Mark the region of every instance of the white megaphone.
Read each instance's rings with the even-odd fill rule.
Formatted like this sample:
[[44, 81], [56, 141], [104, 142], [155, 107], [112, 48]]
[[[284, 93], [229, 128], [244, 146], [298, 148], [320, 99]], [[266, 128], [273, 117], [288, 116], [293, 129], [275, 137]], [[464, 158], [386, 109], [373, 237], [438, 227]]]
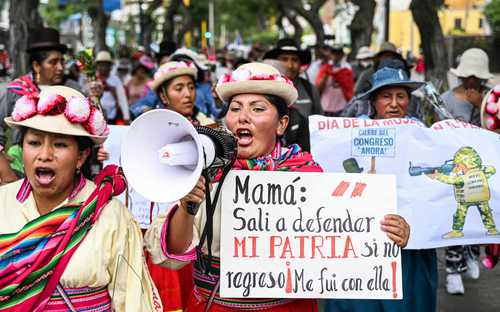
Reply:
[[121, 155], [121, 165], [129, 183], [136, 191], [149, 200], [156, 202], [173, 202], [183, 197], [194, 188], [204, 168], [211, 166], [221, 149], [212, 138], [204, 134], [199, 134], [195, 127], [183, 116], [173, 111], [165, 109], [156, 109], [143, 114], [132, 122], [122, 144]]

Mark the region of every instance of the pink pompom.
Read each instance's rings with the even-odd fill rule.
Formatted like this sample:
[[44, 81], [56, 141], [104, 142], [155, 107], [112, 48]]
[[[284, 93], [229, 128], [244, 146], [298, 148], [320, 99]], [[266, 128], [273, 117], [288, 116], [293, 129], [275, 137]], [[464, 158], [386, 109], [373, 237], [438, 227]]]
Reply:
[[88, 120], [90, 115], [91, 105], [88, 99], [83, 97], [79, 97], [73, 96], [75, 97], [71, 97], [66, 106], [64, 113], [66, 117], [70, 122], [75, 123], [82, 123]]
[[485, 109], [488, 114], [494, 115], [498, 113], [499, 109], [498, 105], [494, 102], [488, 102], [486, 105]]
[[92, 106], [90, 110], [90, 114], [88, 119], [83, 125], [84, 127], [90, 134], [100, 136], [105, 136], [108, 127], [103, 115], [100, 111], [93, 106]]
[[485, 117], [485, 124], [487, 129], [491, 130], [495, 130], [499, 128], [499, 123], [498, 118], [497, 120], [494, 116], [488, 115], [486, 116]]
[[494, 92], [490, 92], [489, 96], [488, 94], [487, 102], [490, 103], [496, 103], [498, 98], [499, 97], [495, 95]]
[[12, 116], [13, 120], [17, 122], [22, 121], [29, 118], [33, 116], [37, 113], [37, 100], [34, 96], [24, 95], [16, 101], [12, 114]]
[[67, 99], [63, 96], [55, 94], [50, 94], [40, 98], [37, 105], [37, 110], [39, 114], [44, 115], [56, 115], [61, 114], [65, 110]]
[[500, 97], [500, 85], [497, 85], [493, 88], [492, 93], [493, 93], [498, 97]]

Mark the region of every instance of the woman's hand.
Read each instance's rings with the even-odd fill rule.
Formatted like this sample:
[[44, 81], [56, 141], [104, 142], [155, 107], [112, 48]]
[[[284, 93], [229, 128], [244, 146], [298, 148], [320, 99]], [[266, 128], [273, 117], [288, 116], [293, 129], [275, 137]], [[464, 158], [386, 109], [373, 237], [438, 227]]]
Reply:
[[392, 214], [384, 215], [384, 219], [380, 221], [382, 231], [386, 232], [387, 236], [399, 246], [399, 247], [404, 248], [407, 244], [409, 239], [410, 233], [410, 227], [404, 218], [398, 215]]
[[109, 160], [110, 156], [109, 152], [106, 151], [102, 144], [100, 145], [99, 145], [97, 153], [97, 159], [99, 162], [103, 162], [104, 161]]
[[202, 203], [204, 201], [205, 197], [205, 178], [201, 175], [195, 187], [187, 195], [180, 199], [180, 206], [185, 212], [189, 213], [187, 209], [189, 203], [198, 204], [198, 205]]

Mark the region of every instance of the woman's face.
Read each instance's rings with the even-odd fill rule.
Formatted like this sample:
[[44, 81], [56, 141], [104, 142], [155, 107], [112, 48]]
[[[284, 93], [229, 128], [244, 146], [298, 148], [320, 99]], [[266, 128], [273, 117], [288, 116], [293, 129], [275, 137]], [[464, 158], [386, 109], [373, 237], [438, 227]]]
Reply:
[[195, 98], [196, 94], [194, 81], [191, 76], [184, 75], [172, 79], [167, 85], [166, 90], [162, 86], [162, 90], [160, 93], [160, 97], [163, 103], [170, 109], [181, 114], [186, 117], [191, 117], [193, 113]]
[[43, 60], [41, 64], [33, 61], [33, 68], [35, 72], [39, 74], [39, 79], [38, 83], [42, 85], [57, 85], [62, 83], [64, 76], [64, 57], [62, 53], [56, 50], [52, 50], [48, 52], [47, 57]]
[[263, 95], [255, 94], [241, 94], [233, 97], [229, 105], [225, 120], [227, 128], [238, 138], [238, 158], [243, 159], [252, 159], [270, 154], [275, 146], [277, 137], [283, 135], [288, 124], [288, 116], [279, 117], [276, 107], [267, 100]]
[[406, 88], [402, 87], [386, 87], [377, 93], [374, 100], [374, 105], [376, 112], [375, 119], [402, 118], [406, 116], [410, 99], [409, 98], [409, 94]]
[[82, 151], [79, 150], [77, 142], [74, 137], [65, 135], [50, 133], [32, 129], [28, 129], [23, 140], [23, 161], [26, 175], [33, 189], [35, 196], [50, 198], [53, 197], [61, 197], [66, 198], [72, 191], [76, 170], [82, 167], [90, 152], [89, 149]]

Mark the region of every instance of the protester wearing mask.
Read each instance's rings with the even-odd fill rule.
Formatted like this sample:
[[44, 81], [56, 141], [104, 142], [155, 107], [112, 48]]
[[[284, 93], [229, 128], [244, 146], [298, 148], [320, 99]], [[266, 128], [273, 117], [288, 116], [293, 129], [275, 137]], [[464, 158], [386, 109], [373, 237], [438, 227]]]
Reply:
[[[51, 28], [42, 28], [40, 29], [31, 29], [28, 41], [28, 46], [26, 51], [29, 57], [30, 72], [10, 82], [2, 93], [0, 100], [0, 184], [11, 182], [17, 179], [17, 177], [10, 167], [8, 159], [6, 158], [4, 149], [7, 142], [6, 131], [8, 126], [4, 121], [5, 118], [11, 115], [16, 101], [25, 94], [33, 92], [38, 92], [47, 86], [64, 84], [70, 87], [78, 89], [80, 87], [71, 80], [64, 81], [64, 55], [68, 50], [66, 45], [60, 43], [59, 32]], [[11, 142], [15, 144], [19, 142], [19, 133], [15, 128], [12, 132]]]
[[353, 72], [354, 76], [354, 81], [356, 82], [360, 76], [362, 72], [368, 69], [373, 66], [373, 53], [368, 46], [363, 46], [361, 47], [360, 47], [356, 55], [355, 60], [352, 65]]
[[113, 62], [110, 52], [106, 51], [98, 52], [95, 60], [96, 64], [96, 71], [97, 79], [103, 84], [103, 93], [100, 102], [105, 113], [105, 117], [110, 124], [123, 123], [128, 124], [130, 120], [130, 116], [127, 98], [123, 84], [117, 76], [111, 73]]
[[327, 57], [329, 61], [321, 66], [321, 67], [316, 80], [316, 86], [320, 92], [321, 96], [321, 103], [325, 116], [338, 116], [343, 110], [352, 97], [354, 84], [352, 68], [344, 59], [345, 54], [341, 45], [327, 46]]
[[[494, 76], [489, 72], [489, 59], [487, 54], [482, 50], [478, 48], [472, 48], [467, 50], [462, 55], [458, 67], [450, 70], [451, 73], [458, 77], [460, 84], [456, 87], [443, 93], [441, 97], [445, 103], [446, 110], [455, 118], [477, 126], [481, 126], [481, 103], [488, 90], [485, 83]], [[466, 246], [465, 245], [446, 247], [446, 270], [447, 274], [446, 285], [447, 292], [451, 294], [464, 294], [465, 291], [462, 279], [462, 274], [473, 279], [479, 279], [480, 271], [478, 259], [480, 254], [480, 245], [474, 245]]]
[[[401, 254], [402, 268], [403, 291], [404, 295], [402, 300], [327, 300], [325, 310], [326, 312], [423, 312], [436, 311], [437, 291], [437, 261], [435, 249], [409, 250], [403, 249]], [[367, 92], [360, 96], [369, 100], [373, 108], [369, 116], [363, 118], [383, 119], [396, 118], [408, 118], [408, 108], [410, 104], [411, 92], [423, 85], [424, 83], [410, 80], [403, 69], [384, 67], [373, 74], [373, 87]]]
[[162, 306], [144, 261], [141, 232], [137, 223], [124, 205], [114, 198], [126, 189], [126, 180], [117, 166], [106, 167], [96, 178], [96, 184], [89, 180], [90, 168], [89, 156], [95, 145], [101, 144], [106, 140], [109, 130], [101, 113], [79, 91], [63, 86], [47, 86], [38, 95], [26, 94], [17, 100], [11, 117], [4, 119], [9, 126], [18, 128], [22, 132], [23, 162], [26, 179], [0, 187], [0, 238], [2, 253], [0, 264], [2, 299], [0, 303], [0, 311], [80, 311], [161, 312]]

